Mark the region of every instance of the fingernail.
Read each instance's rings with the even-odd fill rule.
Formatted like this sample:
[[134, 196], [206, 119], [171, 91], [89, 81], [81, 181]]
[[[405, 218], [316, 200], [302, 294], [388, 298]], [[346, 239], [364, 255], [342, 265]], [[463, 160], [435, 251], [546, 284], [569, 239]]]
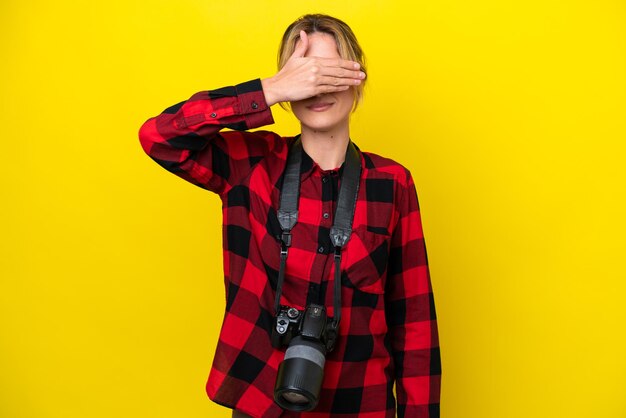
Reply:
[[359, 75], [361, 78], [365, 78], [365, 73], [364, 72], [360, 72]]
[[354, 66], [355, 69], [359, 69], [360, 68], [360, 64], [359, 63], [355, 63]]

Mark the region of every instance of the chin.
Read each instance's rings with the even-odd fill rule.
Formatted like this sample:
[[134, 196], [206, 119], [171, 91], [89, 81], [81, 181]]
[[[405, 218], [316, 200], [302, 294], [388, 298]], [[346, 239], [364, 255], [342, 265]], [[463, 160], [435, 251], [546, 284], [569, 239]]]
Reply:
[[343, 127], [349, 124], [349, 114], [339, 115], [334, 112], [313, 112], [305, 110], [303, 111], [294, 111], [295, 116], [297, 117], [303, 127], [320, 132], [325, 132], [335, 130]]
[[342, 125], [348, 123], [347, 121], [343, 122], [333, 121], [318, 121], [320, 120], [312, 121], [300, 120], [302, 126], [307, 128], [313, 130], [320, 132], [327, 132], [335, 130]]

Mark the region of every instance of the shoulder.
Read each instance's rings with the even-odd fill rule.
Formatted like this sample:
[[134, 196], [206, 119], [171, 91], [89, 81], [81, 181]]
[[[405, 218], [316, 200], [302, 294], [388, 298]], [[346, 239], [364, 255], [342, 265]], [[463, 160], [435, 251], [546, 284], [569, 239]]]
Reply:
[[[280, 135], [272, 131], [266, 130], [249, 130], [233, 128], [231, 131], [226, 131], [233, 134], [241, 136], [242, 138], [251, 139], [255, 138], [269, 142], [284, 143], [287, 138]], [[224, 132], [221, 133], [224, 134]]]
[[402, 188], [407, 188], [412, 181], [412, 177], [408, 168], [393, 159], [371, 152], [365, 151], [361, 151], [362, 157], [363, 155], [364, 166], [367, 171], [366, 176], [368, 177], [393, 179], [396, 184]]
[[232, 130], [219, 132], [224, 141], [224, 145], [229, 151], [229, 155], [234, 158], [242, 158], [251, 155], [263, 155], [267, 156], [271, 154], [281, 154], [286, 153], [286, 138], [274, 132], [265, 130], [254, 130], [256, 131], [241, 130], [231, 127]]

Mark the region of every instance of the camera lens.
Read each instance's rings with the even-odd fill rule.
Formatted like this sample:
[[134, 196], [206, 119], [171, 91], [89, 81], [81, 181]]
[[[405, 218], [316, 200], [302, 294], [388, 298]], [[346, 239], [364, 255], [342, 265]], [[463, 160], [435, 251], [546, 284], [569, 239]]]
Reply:
[[302, 395], [295, 392], [286, 392], [282, 394], [282, 396], [285, 400], [286, 401], [293, 404], [305, 404], [309, 402], [309, 399]]
[[285, 353], [285, 357], [279, 368], [274, 394], [275, 401], [284, 409], [295, 411], [309, 411], [314, 409], [318, 402], [320, 389], [322, 384], [326, 350], [325, 346], [318, 340], [309, 340], [298, 336], [293, 339]]

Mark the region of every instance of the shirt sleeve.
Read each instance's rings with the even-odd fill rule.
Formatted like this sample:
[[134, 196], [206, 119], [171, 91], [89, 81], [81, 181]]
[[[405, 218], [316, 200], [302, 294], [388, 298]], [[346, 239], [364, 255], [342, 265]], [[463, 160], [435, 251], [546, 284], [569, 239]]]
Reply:
[[425, 418], [439, 418], [441, 367], [436, 316], [417, 194], [411, 174], [407, 170], [407, 180], [405, 185], [400, 186], [401, 194], [398, 206], [398, 220], [391, 239], [390, 259], [386, 292], [386, 315], [395, 370], [398, 417]]
[[[145, 152], [162, 167], [193, 184], [221, 195], [240, 182], [249, 172], [254, 165], [282, 144], [282, 138], [274, 133], [265, 131], [245, 132], [246, 130], [274, 123], [270, 108], [266, 103], [260, 80], [256, 79], [238, 85], [198, 92], [187, 100], [167, 108], [160, 114], [145, 121], [139, 131], [139, 140]], [[233, 131], [219, 132], [224, 128], [229, 128]]]

